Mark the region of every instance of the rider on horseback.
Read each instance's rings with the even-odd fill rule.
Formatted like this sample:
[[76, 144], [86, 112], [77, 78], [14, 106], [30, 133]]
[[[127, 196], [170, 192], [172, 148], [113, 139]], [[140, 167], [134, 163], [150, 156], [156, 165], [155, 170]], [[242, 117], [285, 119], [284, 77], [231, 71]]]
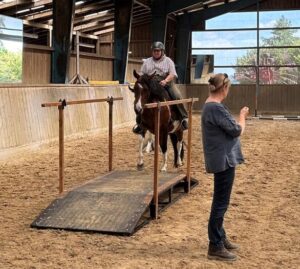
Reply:
[[[154, 73], [156, 74], [154, 78], [165, 88], [169, 95], [172, 100], [182, 99], [181, 94], [175, 86], [174, 80], [177, 76], [174, 63], [171, 59], [164, 54], [165, 48], [164, 43], [157, 41], [152, 44], [152, 57], [146, 59], [143, 64], [141, 68], [141, 73], [144, 74], [150, 75]], [[173, 106], [181, 122], [182, 129], [185, 130], [188, 128], [188, 116], [186, 110], [182, 104], [178, 104]], [[137, 113], [136, 122], [137, 123], [133, 128], [133, 133], [139, 134], [143, 131], [140, 125], [141, 121], [141, 117], [140, 113]]]

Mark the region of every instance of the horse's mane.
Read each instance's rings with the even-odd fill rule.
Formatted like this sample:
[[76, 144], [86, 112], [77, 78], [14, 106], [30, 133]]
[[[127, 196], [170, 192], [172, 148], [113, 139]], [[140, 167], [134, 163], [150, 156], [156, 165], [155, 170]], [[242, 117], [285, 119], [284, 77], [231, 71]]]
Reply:
[[141, 81], [145, 83], [148, 87], [150, 92], [150, 99], [157, 99], [160, 101], [164, 101], [170, 99], [166, 90], [163, 86], [158, 83], [160, 82], [155, 79], [150, 78], [149, 76], [144, 74], [144, 75], [141, 76]]

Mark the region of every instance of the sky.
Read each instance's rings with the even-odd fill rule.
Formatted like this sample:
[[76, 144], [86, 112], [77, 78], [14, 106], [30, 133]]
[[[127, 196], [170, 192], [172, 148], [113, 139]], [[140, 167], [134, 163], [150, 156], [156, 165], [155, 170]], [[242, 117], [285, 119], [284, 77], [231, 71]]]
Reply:
[[[256, 31], [246, 29], [242, 31], [207, 32], [192, 32], [192, 48], [211, 48], [232, 47], [230, 48], [239, 47], [256, 47], [257, 43], [257, 35]], [[257, 24], [257, 12], [237, 12], [235, 13], [228, 13], [206, 21], [206, 29], [222, 29], [245, 28], [256, 28]], [[282, 15], [292, 23], [292, 27], [300, 27], [300, 10], [296, 11], [277, 11], [259, 12], [259, 26], [262, 28], [274, 27], [276, 22]], [[193, 49], [192, 54], [214, 54], [214, 65], [235, 65], [237, 56], [238, 58], [246, 54], [247, 50], [197, 50]], [[271, 36], [271, 30], [260, 31], [260, 46], [263, 38], [267, 38]], [[234, 68], [222, 69], [223, 70], [218, 69], [218, 71], [225, 72], [225, 71], [232, 77], [234, 72]], [[300, 37], [300, 28], [295, 35], [296, 36]]]
[[[0, 22], [1, 20], [4, 24], [4, 28], [0, 23], [0, 33], [10, 35], [17, 36], [21, 36], [22, 38], [23, 32], [23, 24], [22, 20], [13, 18], [6, 16], [0, 15]], [[16, 52], [22, 52], [23, 45], [22, 42], [20, 42], [4, 40], [0, 38], [1, 42], [5, 48], [11, 51]], [[14, 30], [7, 30], [9, 29], [16, 29]]]

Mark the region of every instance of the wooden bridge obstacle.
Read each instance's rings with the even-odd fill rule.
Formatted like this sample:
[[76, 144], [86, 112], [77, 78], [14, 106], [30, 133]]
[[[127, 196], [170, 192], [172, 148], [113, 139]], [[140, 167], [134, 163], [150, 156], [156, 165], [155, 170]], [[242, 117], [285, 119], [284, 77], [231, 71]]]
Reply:
[[[192, 125], [192, 106], [194, 102], [199, 100], [194, 98], [150, 104], [146, 104], [146, 108], [155, 109], [155, 144], [153, 184], [151, 179], [152, 177], [149, 173], [136, 171], [112, 171], [113, 149], [113, 145], [112, 141], [113, 135], [113, 102], [124, 99], [121, 97], [109, 97], [105, 99], [96, 99], [72, 101], [61, 100], [58, 102], [42, 104], [42, 107], [58, 107], [59, 113], [59, 190], [60, 196], [51, 203], [34, 221], [30, 227], [39, 228], [64, 229], [78, 231], [88, 231], [127, 235], [131, 235], [151, 219], [157, 219], [159, 211], [163, 210], [178, 199], [183, 195], [190, 192], [191, 188], [197, 185], [198, 181], [190, 176]], [[98, 177], [76, 188], [63, 195], [64, 175], [64, 108], [69, 105], [92, 103], [97, 102], [108, 102], [109, 106], [109, 163], [108, 167], [109, 173]], [[187, 169], [186, 174], [170, 173], [158, 173], [159, 135], [159, 129], [160, 111], [161, 107], [183, 103], [188, 104], [189, 123], [188, 136], [187, 159]]]

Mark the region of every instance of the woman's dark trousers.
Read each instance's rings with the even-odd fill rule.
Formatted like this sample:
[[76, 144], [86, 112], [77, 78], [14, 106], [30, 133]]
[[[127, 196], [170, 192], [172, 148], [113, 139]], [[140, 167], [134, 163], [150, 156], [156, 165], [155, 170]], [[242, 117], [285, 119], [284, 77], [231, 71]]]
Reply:
[[235, 167], [232, 167], [224, 171], [214, 174], [214, 191], [212, 204], [210, 217], [208, 227], [208, 233], [210, 244], [211, 244], [217, 247], [222, 247], [223, 241], [226, 237], [226, 234], [223, 225], [224, 216], [229, 204], [235, 173]]

